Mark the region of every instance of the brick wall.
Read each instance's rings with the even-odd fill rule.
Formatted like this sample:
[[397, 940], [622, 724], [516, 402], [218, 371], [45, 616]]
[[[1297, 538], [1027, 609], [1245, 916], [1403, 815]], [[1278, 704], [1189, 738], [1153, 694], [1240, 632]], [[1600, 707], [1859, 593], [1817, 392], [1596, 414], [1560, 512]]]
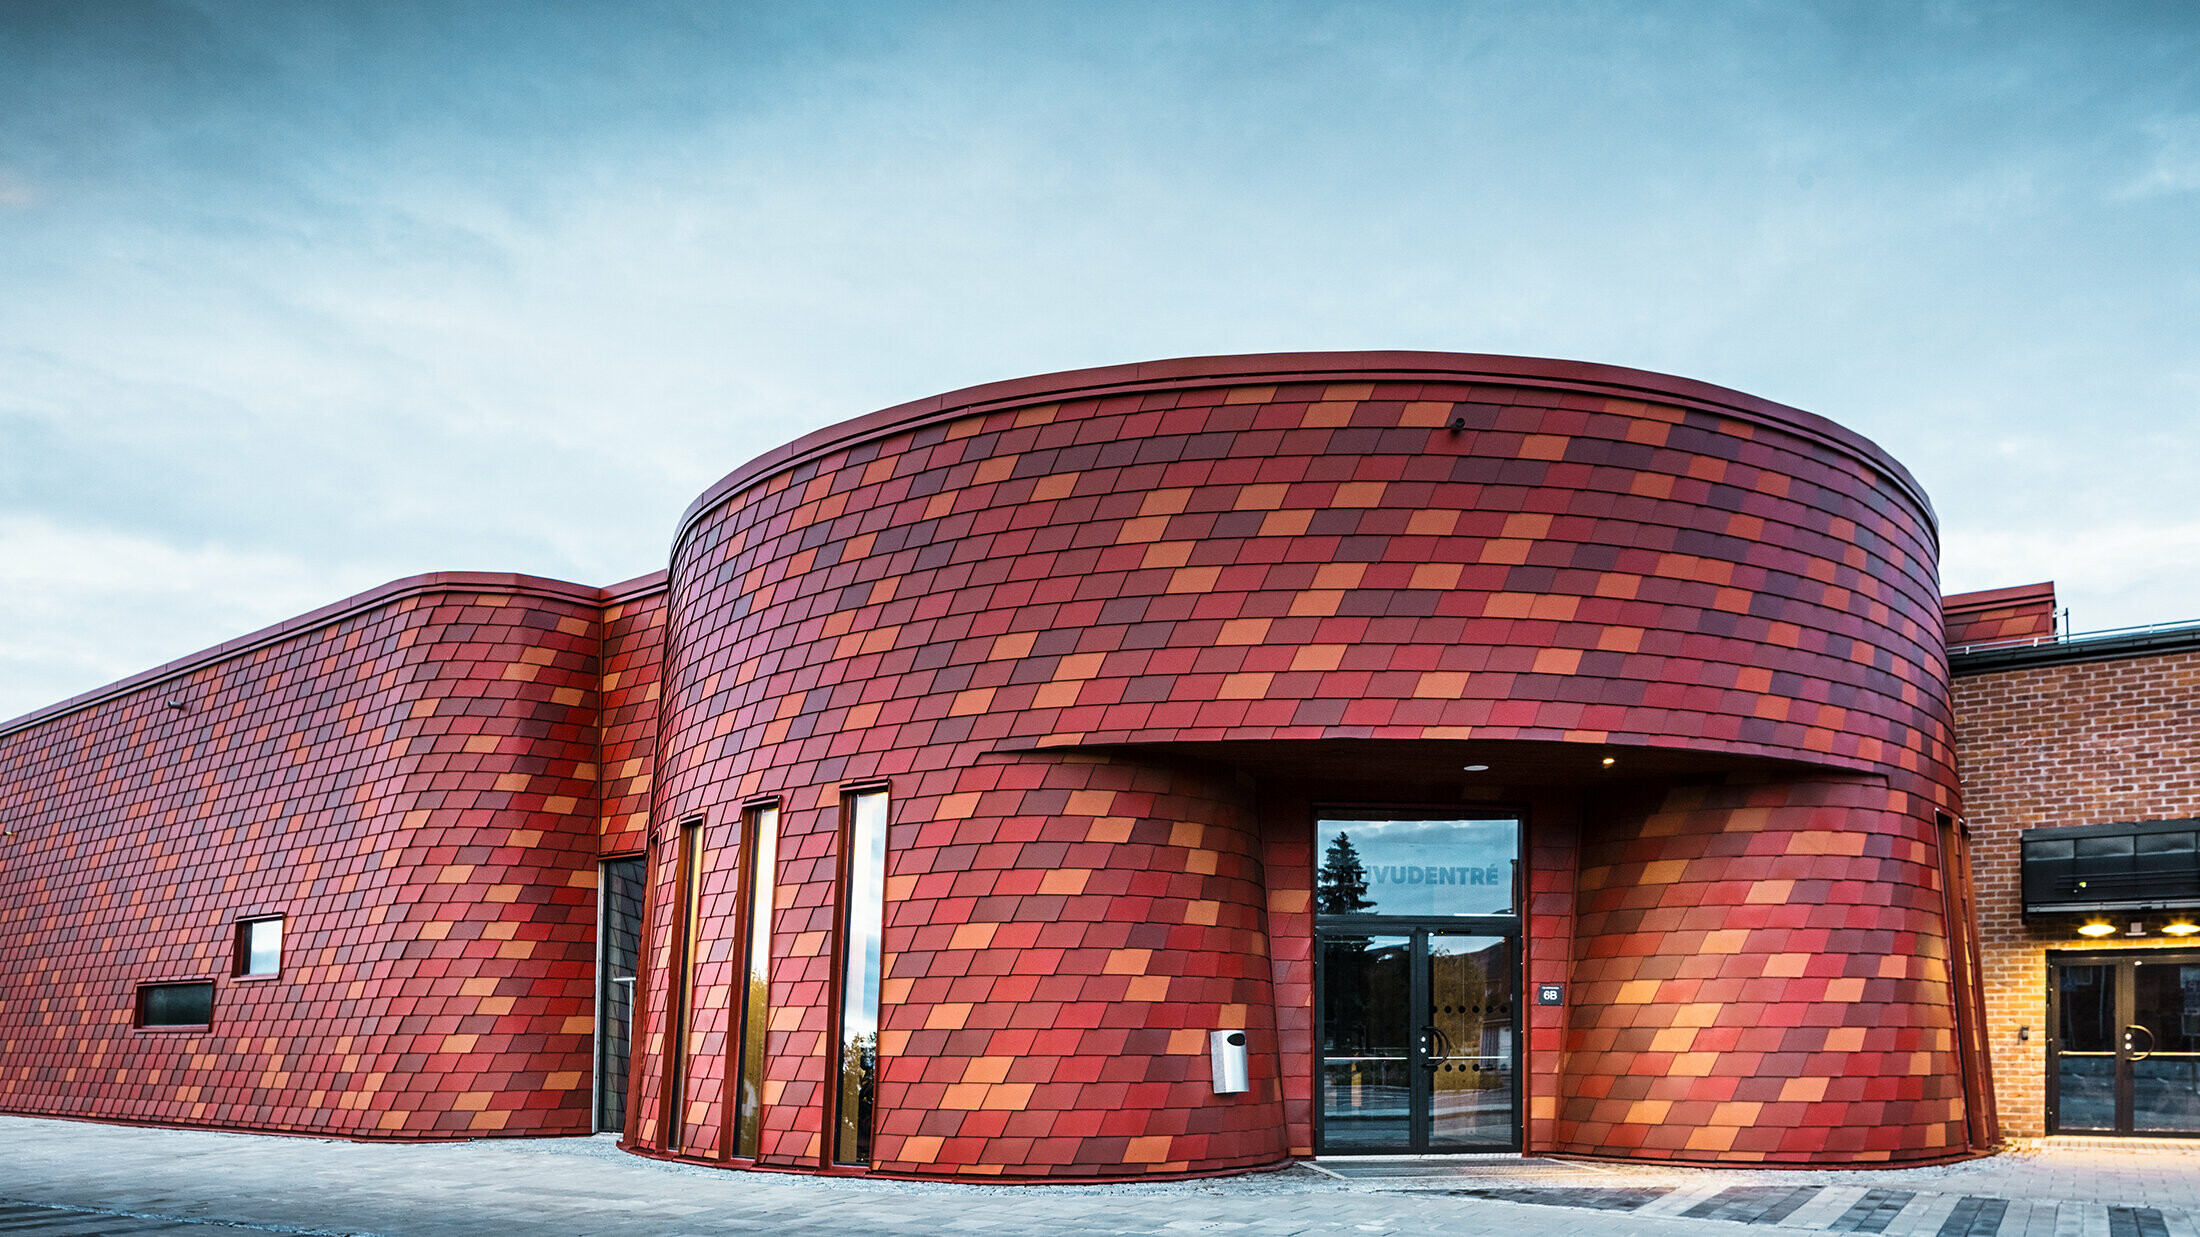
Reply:
[[[2200, 653], [2186, 652], [1963, 675], [1954, 682], [1959, 755], [1970, 831], [1990, 1043], [2003, 1129], [2010, 1136], [2035, 1136], [2044, 1130], [2045, 950], [2081, 945], [2067, 924], [2029, 928], [2020, 917], [2018, 833], [2030, 828], [2200, 816]], [[2110, 948], [2158, 948], [2169, 941], [2125, 944], [2110, 937]], [[2018, 1028], [2030, 1027], [2030, 1039], [2018, 1041]]]

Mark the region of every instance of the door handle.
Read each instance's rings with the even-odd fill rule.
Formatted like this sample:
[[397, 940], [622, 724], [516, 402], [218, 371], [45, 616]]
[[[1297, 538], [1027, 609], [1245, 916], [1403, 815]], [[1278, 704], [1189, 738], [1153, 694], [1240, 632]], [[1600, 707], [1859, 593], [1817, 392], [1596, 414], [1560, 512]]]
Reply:
[[1423, 1067], [1431, 1071], [1436, 1070], [1442, 1060], [1447, 1059], [1452, 1055], [1452, 1044], [1447, 1034], [1435, 1025], [1425, 1025], [1422, 1031], [1424, 1054]]
[[2131, 1055], [2129, 1059], [2135, 1061], [2146, 1059], [2154, 1049], [2156, 1042], [2156, 1037], [2150, 1029], [2140, 1024], [2131, 1024], [2125, 1028], [2124, 1047], [2127, 1053], [2131, 1053], [2133, 1049], [2132, 1032], [2137, 1031], [2145, 1034], [2148, 1042], [2146, 1048]]

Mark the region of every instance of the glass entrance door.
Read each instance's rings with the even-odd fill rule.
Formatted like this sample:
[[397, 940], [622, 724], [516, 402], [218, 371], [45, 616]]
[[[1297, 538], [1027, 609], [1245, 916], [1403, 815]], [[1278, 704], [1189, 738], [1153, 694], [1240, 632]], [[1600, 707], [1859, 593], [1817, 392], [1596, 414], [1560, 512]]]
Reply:
[[624, 1130], [635, 978], [638, 969], [641, 922], [645, 895], [643, 859], [610, 859], [602, 862], [599, 889], [597, 1029], [596, 1038], [596, 1130]]
[[1422, 927], [1382, 934], [1324, 933], [1321, 940], [1322, 1060], [1320, 1068], [1321, 1150], [1326, 1154], [1497, 1151], [1517, 1149], [1514, 937]]
[[2047, 1057], [2047, 1122], [2049, 1131], [2155, 1135], [2200, 1135], [2200, 955], [2151, 953], [2144, 955], [2049, 955], [2050, 1035]]
[[1515, 1049], [1511, 938], [1430, 932], [1423, 935], [1428, 994], [1424, 1005], [1420, 1068], [1430, 1083], [1426, 1149], [1510, 1148], [1515, 1140]]

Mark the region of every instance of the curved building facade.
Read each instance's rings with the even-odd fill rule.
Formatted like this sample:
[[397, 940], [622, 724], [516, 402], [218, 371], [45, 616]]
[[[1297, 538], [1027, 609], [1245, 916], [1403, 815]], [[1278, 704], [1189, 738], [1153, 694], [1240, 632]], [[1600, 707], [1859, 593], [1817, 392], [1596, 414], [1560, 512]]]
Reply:
[[[1480, 1063], [1474, 1104], [1512, 1109], [1453, 1143], [1597, 1154], [1805, 1163], [1945, 1157], [1970, 1145], [1936, 819], [1956, 810], [1932, 516], [1913, 480], [1873, 446], [1818, 418], [1694, 383], [1602, 367], [1491, 358], [1375, 355], [1235, 358], [1071, 374], [958, 393], [817, 433], [728, 477], [692, 507], [670, 569], [657, 854], [674, 855], [683, 821], [702, 828], [701, 904], [735, 904], [742, 805], [772, 803], [782, 856], [754, 1155], [771, 1164], [832, 1163], [843, 1118], [844, 993], [865, 983], [847, 953], [849, 794], [872, 787], [888, 798], [875, 1077], [867, 1081], [868, 1163], [890, 1171], [1069, 1175], [1212, 1171], [1337, 1149], [1440, 1148], [1452, 1059], [1427, 1031], [1435, 934], [1463, 914], [1494, 947]], [[1509, 842], [1402, 845], [1372, 876], [1405, 879], [1500, 863], [1508, 898], [1400, 902], [1403, 916], [1321, 913], [1319, 820], [1512, 820]], [[721, 1156], [728, 1089], [710, 1018], [739, 1016], [716, 978], [697, 971], [686, 1066], [643, 1070], [638, 1144]], [[1251, 1089], [1217, 1097], [1210, 1081], [1209, 1031], [1245, 1031]], [[677, 959], [660, 944], [643, 1008], [654, 1052], [680, 1003]], [[1324, 974], [1333, 939], [1381, 941], [1383, 974]], [[1319, 994], [1400, 979], [1413, 1006], [1376, 1014]], [[674, 863], [655, 866], [655, 941], [681, 936]], [[695, 956], [738, 936], [736, 916], [703, 910]], [[1557, 1003], [1522, 1004], [1523, 987], [1547, 984]], [[667, 1138], [662, 1112], [694, 1115]]]
[[[590, 1127], [568, 1074], [594, 1077], [593, 1116], [638, 1152], [730, 1165], [1029, 1179], [1216, 1173], [1329, 1154], [1512, 1150], [1716, 1163], [1910, 1163], [1964, 1155], [1996, 1141], [1979, 1037], [1976, 965], [1955, 840], [1959, 815], [1933, 513], [1913, 478], [1872, 444], [1820, 418], [1714, 386], [1614, 367], [1480, 355], [1360, 353], [1205, 358], [1029, 378], [920, 401], [821, 431], [744, 466], [702, 495], [680, 523], [668, 573], [571, 603], [577, 659], [476, 658], [570, 676], [599, 748], [554, 807], [596, 834], [595, 1039], [498, 1093], [539, 1132]], [[421, 852], [416, 872], [501, 889], [498, 861]], [[543, 778], [544, 718], [481, 750]], [[394, 720], [429, 679], [396, 673], [363, 688]], [[40, 713], [0, 735], [0, 757], [67, 723]], [[375, 1127], [430, 1137], [463, 1124], [442, 1115]], [[398, 831], [434, 822], [406, 813], [392, 799], [378, 820]], [[536, 920], [565, 902], [518, 885]], [[0, 1071], [0, 1108], [32, 1090]]]

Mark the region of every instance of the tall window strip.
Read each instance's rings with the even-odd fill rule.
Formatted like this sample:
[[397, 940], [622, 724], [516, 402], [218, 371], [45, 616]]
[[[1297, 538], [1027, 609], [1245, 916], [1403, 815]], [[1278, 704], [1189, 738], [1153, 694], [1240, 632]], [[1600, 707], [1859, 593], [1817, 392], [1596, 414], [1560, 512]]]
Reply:
[[841, 1164], [868, 1165], [872, 1153], [871, 1128], [876, 1080], [888, 797], [884, 789], [851, 791], [843, 799], [843, 897], [839, 1077], [834, 1161]]
[[599, 885], [599, 982], [597, 1032], [597, 1129], [623, 1131], [626, 1127], [629, 1076], [632, 1063], [631, 1044], [646, 892], [646, 864], [640, 857], [603, 860]]
[[676, 896], [677, 917], [673, 938], [676, 955], [672, 960], [675, 989], [668, 1045], [665, 1104], [666, 1149], [679, 1151], [685, 1138], [685, 1113], [694, 1000], [702, 868], [702, 820], [684, 821], [680, 828]]
[[752, 807], [745, 813], [749, 857], [749, 903], [746, 930], [748, 969], [741, 1015], [741, 1053], [738, 1074], [738, 1127], [734, 1150], [737, 1155], [753, 1158], [758, 1154], [762, 1121], [766, 1030], [769, 1022], [769, 977], [774, 900], [776, 887], [776, 839], [778, 827], [778, 807], [769, 804]]

